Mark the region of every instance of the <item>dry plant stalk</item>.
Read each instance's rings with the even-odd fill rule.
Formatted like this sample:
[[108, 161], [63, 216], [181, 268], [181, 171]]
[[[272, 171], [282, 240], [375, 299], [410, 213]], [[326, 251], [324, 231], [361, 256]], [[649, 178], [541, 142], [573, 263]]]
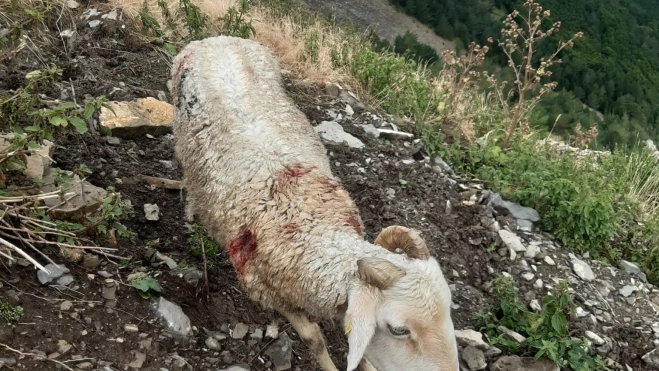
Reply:
[[568, 140], [569, 144], [576, 147], [581, 148], [587, 148], [591, 142], [593, 142], [597, 138], [598, 132], [596, 123], [593, 123], [590, 128], [586, 132], [582, 131], [582, 127], [580, 123], [577, 123], [574, 130], [575, 134], [570, 136]]
[[[110, 257], [122, 258], [108, 253], [118, 249], [95, 246], [80, 246], [65, 242], [78, 241], [82, 240], [75, 233], [59, 229], [57, 223], [33, 217], [33, 212], [40, 210], [50, 211], [52, 207], [40, 205], [43, 200], [62, 197], [66, 200], [76, 196], [75, 192], [66, 193], [60, 187], [58, 190], [31, 196], [0, 197], [0, 245], [6, 247], [6, 251], [0, 251], [0, 256], [15, 262], [12, 251], [26, 259], [38, 269], [48, 273], [49, 271], [23, 250], [19, 245], [30, 249], [49, 263], [57, 264], [36, 246], [40, 245], [53, 245], [58, 247], [63, 256], [71, 256], [77, 254], [82, 255], [82, 251], [90, 251]], [[53, 241], [47, 238], [48, 236], [62, 239], [57, 241]], [[9, 241], [17, 241], [16, 244]]]
[[[552, 73], [548, 69], [555, 63], [561, 63], [561, 59], [554, 59], [567, 46], [573, 47], [575, 39], [583, 37], [583, 33], [579, 32], [566, 42], [561, 42], [555, 52], [547, 58], [541, 58], [539, 66], [534, 66], [532, 60], [534, 54], [537, 50], [537, 44], [553, 34], [559, 32], [561, 25], [560, 21], [556, 22], [545, 32], [540, 29], [542, 22], [551, 15], [549, 10], [543, 10], [541, 5], [532, 0], [528, 0], [523, 4], [528, 10], [527, 17], [521, 16], [517, 9], [507, 16], [504, 22], [504, 27], [501, 31], [504, 39], [498, 43], [508, 59], [508, 64], [513, 70], [515, 77], [512, 88], [505, 97], [503, 91], [504, 84], [498, 85], [493, 75], [485, 75], [493, 88], [507, 116], [513, 115], [507, 126], [503, 146], [504, 151], [508, 147], [510, 138], [522, 119], [537, 103], [544, 94], [556, 87], [557, 82], [549, 82], [542, 85], [537, 95], [531, 99], [529, 103], [525, 102], [527, 94], [534, 85], [540, 84], [543, 77], [549, 77]], [[508, 98], [516, 95], [517, 101], [513, 107], [509, 107]], [[524, 27], [515, 20], [519, 17], [522, 19]]]

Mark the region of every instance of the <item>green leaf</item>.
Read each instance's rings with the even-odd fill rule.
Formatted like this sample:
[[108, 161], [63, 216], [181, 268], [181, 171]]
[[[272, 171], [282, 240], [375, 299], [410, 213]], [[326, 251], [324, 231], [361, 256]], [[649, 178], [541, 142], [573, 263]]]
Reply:
[[159, 292], [161, 291], [161, 287], [158, 282], [154, 278], [150, 277], [146, 277], [144, 278], [136, 278], [131, 281], [133, 287], [143, 292], [147, 292], [150, 289]]
[[106, 234], [107, 232], [107, 227], [104, 225], [98, 225], [97, 228], [97, 230], [103, 234]]
[[56, 110], [62, 110], [71, 109], [75, 108], [75, 104], [72, 102], [66, 102], [58, 106]]
[[30, 126], [24, 127], [25, 131], [32, 132], [36, 132], [40, 131], [41, 128], [37, 125], [32, 125]]
[[68, 122], [67, 123], [67, 119], [60, 115], [58, 115], [50, 118], [50, 123], [55, 126], [67, 126]]
[[95, 109], [94, 105], [87, 103], [85, 106], [83, 114], [83, 116], [86, 120], [87, 119], [91, 118], [95, 111]]
[[567, 331], [567, 321], [565, 316], [562, 312], [558, 311], [556, 312], [555, 312], [551, 319], [552, 327], [559, 335], [566, 335]]
[[79, 134], [82, 134], [86, 133], [88, 129], [86, 124], [85, 121], [77, 117], [70, 117], [69, 120], [70, 122], [75, 128]]

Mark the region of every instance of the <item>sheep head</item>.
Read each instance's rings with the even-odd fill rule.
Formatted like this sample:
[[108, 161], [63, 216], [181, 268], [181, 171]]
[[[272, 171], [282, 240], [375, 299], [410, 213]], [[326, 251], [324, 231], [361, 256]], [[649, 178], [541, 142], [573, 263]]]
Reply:
[[410, 229], [398, 226], [394, 226], [383, 230], [374, 243], [390, 251], [401, 248], [410, 259], [371, 257], [358, 260], [357, 267], [358, 284], [351, 289], [345, 320], [349, 346], [348, 371], [354, 370], [364, 356], [379, 371], [396, 371], [405, 369], [423, 371], [459, 371], [459, 364], [453, 324], [450, 314], [451, 293], [437, 261], [431, 257], [425, 243], [417, 233]]

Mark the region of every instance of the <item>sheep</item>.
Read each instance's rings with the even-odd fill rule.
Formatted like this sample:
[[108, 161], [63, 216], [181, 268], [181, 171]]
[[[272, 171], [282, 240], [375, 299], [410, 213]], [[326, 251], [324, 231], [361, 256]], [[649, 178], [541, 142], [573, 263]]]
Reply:
[[[183, 170], [189, 206], [212, 237], [225, 246], [240, 283], [251, 299], [277, 311], [286, 318], [313, 353], [324, 371], [339, 371], [329, 356], [318, 321], [327, 319], [343, 321], [348, 343], [347, 370], [398, 371], [404, 369], [419, 371], [457, 371], [459, 367], [453, 324], [450, 313], [451, 293], [439, 265], [417, 232], [401, 226], [392, 226], [382, 230], [373, 244], [365, 240], [363, 222], [350, 195], [333, 176], [325, 149], [306, 117], [285, 94], [278, 62], [269, 49], [253, 40], [221, 36], [191, 42], [174, 58], [169, 83], [173, 99], [175, 152]], [[400, 247], [406, 254], [394, 253]]]

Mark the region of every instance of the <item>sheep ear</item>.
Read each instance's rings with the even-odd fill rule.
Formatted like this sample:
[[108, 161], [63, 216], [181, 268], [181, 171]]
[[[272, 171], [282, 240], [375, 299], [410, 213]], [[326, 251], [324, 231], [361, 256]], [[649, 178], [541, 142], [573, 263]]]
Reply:
[[349, 351], [347, 360], [348, 366], [347, 371], [351, 371], [356, 369], [361, 361], [365, 351], [375, 332], [376, 326], [375, 311], [376, 303], [376, 299], [372, 294], [372, 289], [364, 285], [360, 288], [350, 298], [348, 307], [345, 318], [345, 331], [348, 336]]
[[362, 283], [354, 294], [350, 295], [345, 321], [346, 334], [348, 334], [349, 351], [348, 358], [348, 371], [356, 370], [363, 357], [364, 353], [376, 330], [376, 308], [378, 301], [378, 291], [387, 289], [406, 274], [404, 270], [386, 260], [377, 258], [365, 258], [357, 261], [357, 274]]

